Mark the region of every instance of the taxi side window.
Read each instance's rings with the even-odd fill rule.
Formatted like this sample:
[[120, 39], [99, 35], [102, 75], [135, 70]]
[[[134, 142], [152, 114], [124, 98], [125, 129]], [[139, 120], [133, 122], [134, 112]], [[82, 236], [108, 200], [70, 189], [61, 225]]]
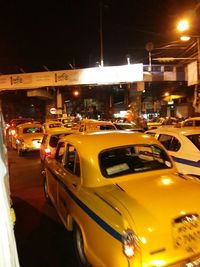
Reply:
[[65, 150], [65, 143], [64, 142], [60, 142], [57, 147], [56, 154], [55, 155], [55, 159], [59, 162], [61, 162], [63, 158]]
[[200, 126], [200, 120], [196, 120], [195, 122], [195, 126]]
[[176, 152], [180, 149], [181, 145], [179, 141], [176, 137], [173, 137], [173, 138], [170, 145], [169, 150], [172, 151]]
[[84, 125], [81, 125], [79, 129], [80, 132], [83, 132], [84, 130]]
[[188, 121], [184, 123], [184, 126], [193, 126], [193, 121], [191, 120], [192, 121]]
[[59, 135], [54, 135], [50, 137], [49, 145], [52, 147], [56, 147], [57, 144], [59, 140]]
[[178, 139], [172, 136], [163, 134], [160, 134], [159, 138], [158, 139], [164, 146], [167, 150], [171, 151], [175, 151], [175, 152], [179, 150], [181, 146], [181, 145]]
[[172, 136], [163, 134], [160, 134], [158, 138], [158, 139], [167, 150], [169, 150], [170, 145], [172, 138]]
[[80, 163], [79, 156], [74, 146], [73, 146], [69, 144], [68, 143], [66, 150], [66, 156], [65, 169], [71, 172], [75, 175], [79, 177], [80, 177]]

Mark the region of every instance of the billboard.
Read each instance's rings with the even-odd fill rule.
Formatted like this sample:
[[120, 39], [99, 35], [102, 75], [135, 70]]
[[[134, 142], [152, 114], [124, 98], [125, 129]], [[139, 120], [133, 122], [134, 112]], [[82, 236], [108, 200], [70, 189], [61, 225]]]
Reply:
[[38, 72], [32, 73], [15, 74], [7, 75], [0, 75], [0, 90], [32, 89], [50, 86], [65, 86], [88, 85], [101, 85], [123, 83], [129, 83], [134, 82], [143, 81], [143, 64], [131, 64], [127, 65], [117, 66], [102, 67], [98, 67], [82, 69], [65, 70], [57, 71]]
[[194, 85], [198, 83], [198, 63], [199, 62], [195, 61], [190, 63], [187, 65], [188, 83], [188, 86]]

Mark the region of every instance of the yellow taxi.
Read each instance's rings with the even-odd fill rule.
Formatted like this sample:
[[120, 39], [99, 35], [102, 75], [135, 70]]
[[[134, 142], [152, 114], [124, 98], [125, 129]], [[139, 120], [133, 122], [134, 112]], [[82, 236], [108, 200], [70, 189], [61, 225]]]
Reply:
[[180, 126], [183, 127], [199, 127], [200, 125], [200, 117], [193, 117], [186, 119], [180, 123]]
[[157, 267], [164, 266], [179, 267], [200, 266], [200, 180], [178, 174], [174, 163], [162, 145], [154, 138], [146, 134], [117, 131], [102, 131], [96, 132], [73, 134], [59, 140], [54, 158], [46, 157], [45, 167], [44, 190], [46, 198], [54, 205], [61, 219], [67, 230], [73, 231], [74, 245], [78, 260], [81, 266], [108, 267]]
[[72, 129], [77, 131], [80, 132], [99, 131], [117, 130], [117, 127], [110, 121], [104, 121], [92, 119], [81, 119]]
[[42, 168], [42, 172], [43, 170], [43, 165], [46, 157], [49, 156], [53, 156], [55, 153], [56, 147], [58, 142], [60, 138], [73, 133], [75, 132], [64, 127], [65, 128], [61, 127], [59, 128], [53, 128], [43, 135], [43, 136], [40, 147], [40, 157]]
[[25, 152], [35, 151], [39, 151], [40, 149], [42, 139], [44, 134], [42, 124], [38, 123], [37, 123], [27, 122], [29, 123], [24, 123], [17, 126], [16, 129], [15, 139], [14, 148], [16, 148], [19, 156], [23, 156]]
[[165, 119], [165, 118], [160, 117], [162, 118], [157, 118], [151, 121], [147, 122], [147, 125], [148, 129], [155, 129], [162, 125]]
[[6, 131], [7, 139], [7, 143], [8, 147], [13, 148], [13, 146], [16, 146], [12, 144], [15, 143], [16, 127], [20, 124], [28, 122], [34, 122], [36, 121], [32, 118], [15, 118], [17, 119], [13, 119], [8, 123], [7, 124]]
[[62, 130], [66, 129], [63, 124], [62, 122], [54, 120], [48, 120], [44, 123], [43, 124], [43, 129], [46, 134], [48, 131], [53, 131], [51, 130], [56, 129], [60, 128], [58, 129], [64, 129]]

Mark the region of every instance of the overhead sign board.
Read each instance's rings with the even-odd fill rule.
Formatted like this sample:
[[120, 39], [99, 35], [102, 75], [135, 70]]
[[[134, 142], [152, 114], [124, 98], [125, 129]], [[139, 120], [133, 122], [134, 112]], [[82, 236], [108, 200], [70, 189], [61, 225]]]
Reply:
[[143, 81], [143, 64], [132, 64], [128, 65], [117, 66], [107, 67], [98, 67], [82, 69], [65, 70], [57, 71], [40, 72], [6, 75], [0, 75], [0, 90], [5, 90], [28, 89], [33, 89], [50, 86], [64, 86], [87, 85], [102, 85], [106, 84], [127, 83]]

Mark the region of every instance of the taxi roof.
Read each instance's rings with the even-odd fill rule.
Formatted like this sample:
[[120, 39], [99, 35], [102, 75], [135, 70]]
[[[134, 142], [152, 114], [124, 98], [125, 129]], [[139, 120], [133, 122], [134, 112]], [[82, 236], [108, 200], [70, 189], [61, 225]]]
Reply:
[[[85, 133], [76, 133], [65, 137], [60, 139], [59, 142], [68, 142], [75, 147], [78, 152], [82, 166], [81, 177], [82, 175], [82, 185], [89, 187], [97, 187], [110, 184], [116, 179], [117, 181], [124, 180], [124, 176], [111, 179], [108, 179], [104, 177], [100, 170], [99, 161], [98, 162], [99, 153], [104, 150], [119, 147], [138, 144], [151, 145], [156, 145], [162, 147], [159, 141], [149, 135], [141, 133], [135, 132], [129, 132], [114, 130], [112, 131], [104, 131]], [[168, 172], [172, 172], [176, 171], [174, 164], [173, 168], [169, 170], [163, 171], [163, 173]], [[127, 179], [130, 179], [131, 176], [127, 175]], [[133, 177], [139, 177], [138, 174]], [[164, 151], [168, 154], [166, 150]], [[144, 174], [147, 175], [147, 173]], [[93, 179], [90, 178], [93, 177]]]
[[102, 150], [107, 149], [114, 147], [127, 145], [132, 144], [147, 144], [152, 143], [160, 145], [160, 142], [159, 142], [149, 135], [143, 134], [144, 133], [132, 132], [127, 132], [118, 130], [114, 130], [112, 131], [101, 131], [82, 133], [75, 133], [71, 135], [69, 135], [61, 139], [63, 141], [69, 142], [74, 145], [77, 146], [75, 147], [84, 153], [82, 154], [87, 154], [88, 149], [91, 149], [89, 153], [97, 153]]
[[28, 122], [20, 124], [16, 127], [18, 128], [33, 127], [42, 127], [42, 124], [39, 122]]
[[49, 130], [44, 133], [47, 135], [53, 135], [65, 133], [73, 133], [77, 132], [74, 130], [68, 129], [70, 128], [62, 127], [57, 127], [53, 128], [47, 129]]
[[114, 124], [110, 121], [97, 120], [93, 119], [84, 119], [80, 121], [79, 120], [78, 124], [100, 124], [98, 125], [103, 124], [105, 125], [106, 124], [112, 125]]

